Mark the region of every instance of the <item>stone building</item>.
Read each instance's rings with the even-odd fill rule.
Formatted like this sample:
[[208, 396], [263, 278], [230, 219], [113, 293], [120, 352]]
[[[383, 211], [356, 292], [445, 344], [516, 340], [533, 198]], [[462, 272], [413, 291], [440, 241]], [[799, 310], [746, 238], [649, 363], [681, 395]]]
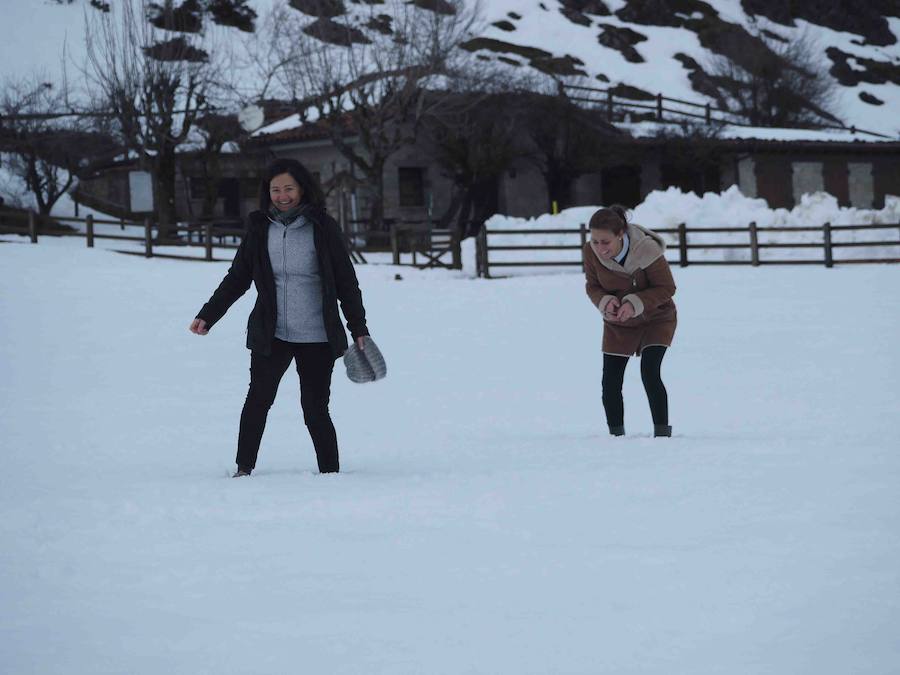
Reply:
[[[579, 177], [573, 186], [571, 206], [619, 203], [633, 208], [651, 191], [676, 186], [684, 190], [720, 192], [736, 184], [746, 196], [762, 198], [773, 208], [790, 208], [800, 201], [801, 194], [823, 190], [835, 196], [841, 205], [862, 208], [883, 208], [886, 195], [900, 195], [900, 141], [848, 140], [848, 136], [801, 130], [776, 130], [788, 137], [782, 140], [763, 139], [773, 130], [759, 130], [761, 138], [747, 138], [705, 138], [699, 151], [690, 141], [673, 144], [672, 138], [617, 136], [606, 138], [595, 172]], [[238, 220], [257, 207], [261, 171], [274, 157], [293, 157], [304, 163], [320, 181], [326, 194], [329, 212], [351, 233], [365, 230], [372, 195], [348, 161], [314, 125], [258, 135], [239, 152], [219, 156], [220, 172], [211, 216], [223, 220]], [[449, 205], [454, 186], [424, 141], [401, 149], [388, 159], [384, 169], [384, 214], [387, 222], [425, 222], [437, 220]], [[547, 212], [551, 207], [544, 178], [533, 162], [521, 157], [511, 163], [498, 182], [497, 207], [500, 213], [527, 218]], [[79, 200], [96, 208], [125, 217], [139, 216], [128, 211], [128, 173], [138, 168], [134, 162], [121, 162], [98, 168], [92, 176], [80, 181]], [[180, 221], [194, 221], [201, 218], [209, 182], [205, 180], [204, 156], [187, 152], [178, 156], [177, 209]]]

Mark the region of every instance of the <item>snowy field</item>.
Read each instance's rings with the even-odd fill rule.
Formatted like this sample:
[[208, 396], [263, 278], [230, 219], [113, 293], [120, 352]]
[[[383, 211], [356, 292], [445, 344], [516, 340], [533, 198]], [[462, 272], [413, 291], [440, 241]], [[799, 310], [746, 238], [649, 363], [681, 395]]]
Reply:
[[3, 468], [0, 478], [0, 672], [12, 674], [307, 673], [337, 674], [760, 673], [895, 673], [900, 671], [900, 431], [898, 266], [675, 269], [680, 326], [664, 367], [675, 437], [655, 440], [635, 363], [626, 375], [626, 439], [607, 437], [600, 400], [601, 319], [585, 297], [579, 273], [488, 281], [443, 271], [426, 273], [377, 265], [358, 268], [372, 331], [389, 363], [386, 381], [354, 386], [336, 369], [332, 402], [345, 473], [320, 477], [300, 415], [296, 377], [288, 372], [270, 416], [257, 470], [251, 479], [229, 479], [250, 360], [243, 343], [252, 290], [207, 337], [191, 336], [186, 327], [228, 266], [119, 256], [72, 239], [38, 244], [0, 243], [4, 285], [0, 295], [0, 440]]

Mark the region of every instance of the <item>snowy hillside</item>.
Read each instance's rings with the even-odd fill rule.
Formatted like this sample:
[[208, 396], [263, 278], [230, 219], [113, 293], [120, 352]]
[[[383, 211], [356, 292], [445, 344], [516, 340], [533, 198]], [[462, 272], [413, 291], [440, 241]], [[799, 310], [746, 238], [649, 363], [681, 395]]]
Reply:
[[258, 467], [251, 479], [230, 479], [238, 418], [246, 391], [249, 357], [242, 343], [252, 290], [206, 338], [189, 334], [186, 327], [228, 265], [146, 260], [83, 248], [83, 241], [45, 239], [38, 245], [0, 242], [0, 270], [25, 282], [0, 295], [0, 446], [4, 465], [0, 478], [0, 672], [18, 675], [160, 675], [298, 673], [395, 675], [714, 674], [879, 675], [898, 671], [900, 470], [898, 330], [894, 295], [870, 289], [897, 289], [900, 266], [873, 266], [835, 269], [675, 269], [680, 327], [664, 367], [675, 437], [654, 440], [636, 363], [626, 372], [626, 439], [606, 436], [600, 399], [600, 317], [586, 298], [581, 274], [496, 281], [468, 280], [448, 272], [423, 273], [372, 266], [358, 268], [372, 331], [389, 361], [388, 379], [371, 385], [351, 385], [337, 364], [331, 405], [342, 449], [343, 475], [319, 476], [299, 411], [296, 375], [287, 372], [270, 416]]
[[[900, 16], [881, 15], [874, 3], [855, 4], [842, 0], [826, 3], [831, 11], [822, 11], [819, 2], [794, 2], [794, 17], [788, 14], [781, 3], [759, 0], [513, 0], [490, 0], [482, 3], [482, 22], [468, 46], [484, 58], [501, 63], [516, 71], [551, 72], [571, 81], [605, 87], [623, 85], [654, 95], [658, 93], [697, 102], [709, 101], [707, 64], [715, 53], [739, 59], [743, 46], [753, 43], [750, 34], [761, 34], [775, 42], [790, 43], [805, 35], [814, 42], [822, 63], [839, 84], [835, 113], [846, 124], [890, 135], [900, 134], [896, 111], [900, 103]], [[3, 75], [22, 75], [41, 68], [57, 78], [64, 53], [74, 82], [79, 75], [75, 66], [84, 55], [84, 14], [98, 11], [85, 0], [71, 2], [8, 0], [4, 4], [4, 20], [0, 26], [0, 61]], [[291, 9], [325, 36], [335, 21], [347, 22], [364, 34], [378, 26], [379, 6], [361, 2], [293, 0]], [[251, 0], [242, 4], [257, 13], [257, 26], [274, 6], [284, 6], [288, 0]], [[217, 45], [240, 39], [247, 33], [211, 24]], [[417, 0], [418, 12], [441, 11], [441, 0]], [[900, 14], [895, 4], [881, 3], [882, 11]]]

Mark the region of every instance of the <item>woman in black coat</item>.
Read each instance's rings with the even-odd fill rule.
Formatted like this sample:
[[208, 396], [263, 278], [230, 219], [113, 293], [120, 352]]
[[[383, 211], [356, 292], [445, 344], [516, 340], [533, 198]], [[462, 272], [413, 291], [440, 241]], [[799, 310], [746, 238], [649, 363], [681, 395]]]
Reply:
[[283, 374], [294, 360], [300, 380], [302, 410], [315, 450], [320, 473], [339, 471], [337, 438], [328, 409], [333, 363], [347, 350], [348, 342], [336, 308], [339, 302], [350, 332], [360, 349], [364, 348], [363, 337], [369, 335], [358, 281], [340, 227], [324, 210], [324, 195], [311, 174], [295, 159], [278, 159], [268, 167], [260, 187], [260, 210], [249, 214], [246, 234], [223, 281], [189, 326], [192, 333], [204, 336], [254, 282], [258, 296], [247, 325], [247, 346], [251, 351], [250, 386], [241, 414], [235, 477], [250, 475], [255, 466], [266, 419]]

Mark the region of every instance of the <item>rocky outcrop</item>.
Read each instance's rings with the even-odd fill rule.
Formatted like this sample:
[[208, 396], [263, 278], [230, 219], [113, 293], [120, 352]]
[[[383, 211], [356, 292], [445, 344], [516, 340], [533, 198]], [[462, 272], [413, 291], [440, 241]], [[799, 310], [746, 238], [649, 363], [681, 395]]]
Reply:
[[696, 20], [700, 18], [713, 18], [718, 19], [718, 15], [714, 8], [701, 0], [627, 0], [627, 5], [616, 12], [616, 16], [620, 19], [627, 22], [648, 25], [679, 27], [685, 26], [688, 20]]
[[873, 105], [879, 106], [884, 104], [884, 101], [865, 91], [861, 91], [859, 94], [859, 98], [864, 102]]
[[389, 35], [393, 34], [392, 21], [392, 16], [384, 14], [380, 14], [374, 17], [371, 17], [365, 25], [370, 29], [385, 35]]
[[619, 51], [627, 61], [634, 63], [640, 63], [646, 61], [634, 47], [634, 45], [647, 40], [647, 37], [631, 29], [610, 24], [599, 24], [603, 30], [598, 37], [598, 42], [602, 45]]
[[346, 14], [346, 9], [342, 0], [289, 0], [289, 5], [294, 8], [307, 15], [319, 18], [332, 18]]
[[160, 61], [164, 61], [175, 62], [179, 61], [198, 62], [205, 62], [209, 59], [207, 52], [187, 43], [184, 38], [178, 37], [167, 41], [155, 43], [150, 47], [144, 48], [145, 53], [151, 58]]
[[583, 61], [570, 55], [556, 56], [547, 51], [532, 47], [526, 47], [491, 38], [475, 38], [460, 45], [461, 48], [474, 52], [485, 50], [503, 55], [508, 54], [514, 54], [528, 60], [530, 66], [542, 72], [553, 75], [566, 76], [586, 76], [587, 74], [580, 66], [584, 66]]
[[316, 20], [302, 29], [304, 33], [327, 43], [347, 47], [353, 44], [367, 44], [372, 43], [362, 31], [352, 26], [343, 25], [325, 17]]
[[752, 15], [764, 16], [774, 22], [789, 26], [795, 26], [795, 19], [800, 19], [838, 31], [854, 33], [863, 36], [868, 44], [881, 46], [891, 45], [897, 43], [897, 37], [891, 31], [885, 16], [900, 17], [900, 3], [895, 0], [829, 0], [825, 3], [820, 0], [793, 0], [789, 3], [779, 0], [742, 0], [741, 5], [745, 12]]
[[[830, 74], [842, 84], [848, 86], [854, 86], [861, 83], [880, 84], [890, 83], [895, 84], [900, 84], [900, 65], [891, 62], [881, 61], [861, 57], [847, 53], [835, 47], [826, 48], [826, 54], [833, 63]], [[855, 61], [855, 67], [851, 67], [850, 60]]]
[[448, 16], [456, 14], [456, 8], [450, 3], [445, 0], [410, 0], [410, 4], [411, 4], [421, 9], [429, 10], [437, 14], [449, 15]]

